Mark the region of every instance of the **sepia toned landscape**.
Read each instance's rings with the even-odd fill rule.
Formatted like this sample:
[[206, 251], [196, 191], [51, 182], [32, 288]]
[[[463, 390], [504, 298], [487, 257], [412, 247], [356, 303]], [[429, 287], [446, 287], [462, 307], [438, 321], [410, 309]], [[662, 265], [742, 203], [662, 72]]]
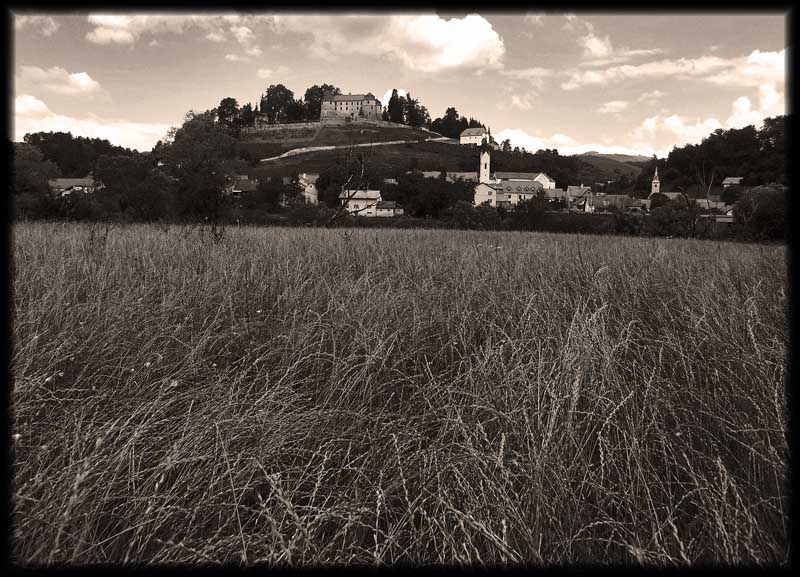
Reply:
[[608, 567], [787, 566], [790, 560], [788, 243], [791, 184], [787, 170], [786, 13], [424, 12], [51, 12], [13, 9], [14, 83], [10, 197], [12, 558], [17, 567], [108, 566], [351, 566]]

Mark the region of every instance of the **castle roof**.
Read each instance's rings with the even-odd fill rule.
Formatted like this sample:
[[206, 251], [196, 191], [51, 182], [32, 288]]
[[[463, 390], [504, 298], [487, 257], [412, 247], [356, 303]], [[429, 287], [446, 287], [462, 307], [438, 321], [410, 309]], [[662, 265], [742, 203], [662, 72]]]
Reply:
[[336, 102], [351, 101], [376, 100], [376, 97], [372, 93], [362, 94], [334, 94], [330, 92], [325, 92], [323, 96], [323, 101], [332, 101]]

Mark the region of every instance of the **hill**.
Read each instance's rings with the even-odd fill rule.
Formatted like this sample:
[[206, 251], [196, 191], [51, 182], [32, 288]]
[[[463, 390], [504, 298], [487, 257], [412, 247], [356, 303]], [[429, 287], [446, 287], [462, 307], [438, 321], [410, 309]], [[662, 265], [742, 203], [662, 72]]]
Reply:
[[640, 155], [612, 154], [601, 153], [596, 151], [591, 151], [581, 154], [584, 156], [592, 156], [605, 158], [625, 163], [629, 163], [634, 162], [638, 163], [651, 161], [651, 157]]
[[[370, 143], [391, 142], [400, 140], [413, 141], [402, 144], [354, 148], [353, 153], [363, 154], [375, 168], [389, 175], [397, 175], [411, 170], [434, 171], [478, 171], [479, 155], [476, 148], [441, 142], [426, 142], [428, 138], [440, 136], [432, 132], [384, 123], [377, 125], [324, 126], [320, 128], [306, 128], [289, 125], [284, 130], [273, 133], [270, 138], [245, 138], [237, 145], [252, 159], [273, 158], [293, 149]], [[572, 156], [496, 151], [492, 153], [492, 171], [545, 172], [556, 180], [558, 188], [575, 184], [618, 180], [624, 175], [633, 182], [639, 174], [642, 168], [596, 153]], [[315, 150], [262, 163], [250, 170], [253, 176], [280, 176], [298, 173], [319, 173], [344, 161], [349, 149], [332, 150]]]
[[[616, 180], [625, 174], [630, 180], [635, 180], [642, 170], [642, 166], [638, 166], [629, 162], [624, 162], [606, 155], [594, 154], [583, 154], [574, 156], [588, 167], [579, 174], [579, 179], [586, 183], [593, 182], [600, 182], [610, 180]], [[610, 155], [613, 156], [626, 156], [624, 155]]]
[[283, 129], [260, 135], [241, 137], [237, 147], [253, 160], [274, 157], [293, 149], [299, 148], [325, 146], [344, 146], [352, 144], [406, 140], [422, 141], [432, 137], [439, 137], [439, 134], [420, 129], [386, 123], [377, 125], [356, 124], [352, 125], [324, 125], [320, 127], [304, 127], [304, 125], [288, 125]]

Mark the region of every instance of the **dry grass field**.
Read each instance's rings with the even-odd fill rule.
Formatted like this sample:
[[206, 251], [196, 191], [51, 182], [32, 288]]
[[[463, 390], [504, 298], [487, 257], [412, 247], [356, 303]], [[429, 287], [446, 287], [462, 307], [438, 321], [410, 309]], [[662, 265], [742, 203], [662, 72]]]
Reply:
[[462, 231], [357, 230], [233, 228], [218, 245], [198, 229], [137, 225], [112, 229], [104, 242], [102, 228], [76, 224], [22, 224], [13, 228], [14, 515], [13, 552], [18, 563], [346, 563], [549, 564], [582, 563], [683, 564], [701, 562], [784, 564], [789, 558], [785, 380], [788, 342], [785, 247], [674, 240]]

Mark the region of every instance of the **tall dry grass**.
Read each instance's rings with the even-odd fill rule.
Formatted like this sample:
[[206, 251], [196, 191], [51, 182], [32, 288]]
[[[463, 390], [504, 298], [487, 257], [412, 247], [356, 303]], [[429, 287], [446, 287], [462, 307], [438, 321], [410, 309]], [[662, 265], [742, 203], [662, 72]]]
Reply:
[[86, 225], [27, 224], [14, 227], [14, 552], [19, 563], [155, 562], [334, 563], [786, 563], [789, 556], [785, 381], [788, 334], [784, 248], [690, 241], [486, 232], [355, 230], [349, 240], [338, 230], [233, 228], [219, 245], [181, 227], [130, 226], [91, 236]]

